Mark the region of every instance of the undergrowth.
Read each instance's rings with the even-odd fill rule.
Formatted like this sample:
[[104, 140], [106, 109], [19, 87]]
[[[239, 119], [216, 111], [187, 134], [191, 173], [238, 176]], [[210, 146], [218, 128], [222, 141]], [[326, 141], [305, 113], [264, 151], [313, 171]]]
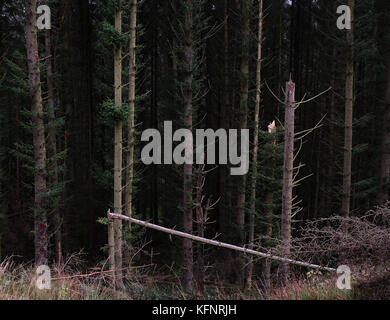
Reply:
[[[93, 270], [88, 274], [81, 274], [75, 271], [71, 272], [69, 268], [65, 271], [57, 266], [52, 266], [52, 273], [51, 290], [39, 290], [36, 286], [35, 268], [16, 264], [9, 260], [7, 260], [0, 264], [0, 300], [177, 300], [196, 299], [195, 295], [186, 293], [181, 286], [179, 279], [169, 276], [151, 276], [148, 271], [143, 269], [140, 271], [136, 269], [126, 274], [124, 282], [125, 288], [120, 291], [113, 289], [109, 273], [103, 273]], [[353, 278], [352, 285], [352, 290], [341, 290], [336, 287], [336, 276], [326, 275], [315, 277], [309, 271], [303, 279], [290, 282], [287, 286], [274, 288], [268, 298], [263, 295], [260, 284], [254, 282], [251, 290], [221, 283], [210, 283], [206, 285], [205, 300], [343, 300], [366, 299], [389, 299], [390, 278], [389, 274], [385, 273], [362, 277], [358, 279]]]

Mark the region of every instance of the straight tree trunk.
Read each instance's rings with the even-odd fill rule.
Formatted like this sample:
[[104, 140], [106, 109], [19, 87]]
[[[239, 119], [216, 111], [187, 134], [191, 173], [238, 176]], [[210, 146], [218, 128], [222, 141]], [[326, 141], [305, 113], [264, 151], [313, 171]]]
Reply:
[[[122, 131], [123, 125], [120, 121], [115, 124], [115, 132], [114, 161], [114, 210], [122, 213]], [[122, 275], [122, 222], [118, 223], [114, 221], [113, 229], [114, 237], [114, 265], [112, 266], [115, 271], [115, 288], [119, 290], [123, 288]], [[115, 104], [118, 108], [122, 106], [122, 49], [118, 48], [115, 53], [114, 62], [114, 86], [115, 90], [114, 95]], [[121, 9], [119, 9], [115, 14], [115, 29], [121, 34], [122, 13]]]
[[[219, 214], [218, 218], [219, 226], [219, 230], [222, 240], [228, 242], [230, 241], [230, 235], [229, 230], [231, 230], [231, 207], [230, 186], [231, 178], [229, 175], [227, 166], [221, 165], [219, 168], [219, 187], [220, 193]], [[223, 93], [223, 99], [220, 110], [220, 127], [227, 129], [229, 128], [229, 116], [231, 108], [230, 101], [229, 79], [231, 75], [230, 73], [229, 56], [229, 32], [228, 1], [224, 0], [224, 10], [223, 14], [224, 18], [224, 71], [223, 80], [224, 84]], [[233, 264], [232, 259], [233, 258], [231, 250], [221, 250], [221, 255], [224, 259], [224, 263], [222, 265], [222, 273], [228, 275]]]
[[135, 121], [135, 101], [136, 93], [135, 95], [136, 85], [136, 37], [137, 15], [137, 0], [132, 0], [130, 12], [130, 46], [129, 51], [130, 55], [129, 66], [129, 103], [130, 113], [128, 119], [128, 139], [126, 167], [126, 176], [125, 199], [125, 214], [130, 217], [132, 216], [133, 195], [132, 197], [133, 190], [134, 170], [134, 143]]
[[[157, 18], [159, 14], [159, 1], [153, 2], [152, 11], [153, 22], [152, 27], [152, 46], [151, 55], [152, 55], [150, 72], [151, 70], [151, 93], [150, 116], [151, 128], [158, 129], [158, 118], [159, 96], [158, 92], [159, 88], [159, 67], [158, 62], [160, 58], [158, 54], [159, 46], [159, 19]], [[155, 164], [151, 164], [151, 176], [150, 181], [151, 185], [150, 200], [150, 218], [156, 223], [158, 223], [159, 209], [159, 191], [158, 184], [159, 166]], [[154, 238], [153, 232], [150, 237]]]
[[351, 29], [347, 31], [348, 54], [346, 72], [346, 88], [345, 119], [345, 130], [344, 153], [343, 179], [342, 202], [342, 206], [341, 211], [343, 216], [349, 216], [350, 212], [351, 185], [352, 147], [353, 123], [354, 86], [354, 35], [353, 31], [354, 27], [354, 12], [355, 0], [349, 0], [348, 4], [351, 9], [352, 20]]
[[[185, 43], [185, 59], [186, 69], [184, 81], [184, 98], [185, 104], [183, 117], [184, 119], [184, 127], [192, 132], [192, 125], [193, 91], [192, 89], [193, 81], [193, 5], [192, 0], [187, 0], [184, 2], [185, 10], [185, 19], [184, 26], [187, 36]], [[193, 224], [192, 197], [192, 178], [193, 164], [184, 164], [183, 185], [183, 189], [184, 197], [183, 201], [184, 225], [184, 232], [192, 234]], [[183, 246], [184, 272], [183, 286], [186, 290], [191, 291], [193, 290], [193, 248], [192, 241], [188, 239], [183, 239]]]
[[[273, 232], [272, 222], [273, 208], [274, 198], [274, 194], [273, 190], [269, 190], [266, 195], [265, 200], [265, 211], [264, 215], [266, 223], [266, 228], [265, 235], [267, 240], [264, 244], [264, 248], [268, 246], [269, 239], [271, 239]], [[263, 263], [263, 279], [264, 293], [265, 297], [268, 297], [271, 291], [271, 259], [265, 259]], [[268, 176], [270, 179], [274, 179], [275, 173], [275, 165], [272, 161]], [[273, 145], [276, 146], [276, 135], [275, 133], [276, 127], [272, 128], [270, 124], [269, 129], [269, 134], [273, 135]], [[272, 153], [275, 152], [273, 148]]]
[[[273, 205], [274, 193], [271, 191], [269, 191], [266, 196], [265, 200], [265, 204], [267, 208], [265, 212], [265, 216], [267, 224], [265, 235], [268, 239], [272, 237], [272, 216], [273, 212], [272, 205]], [[270, 293], [271, 289], [271, 260], [269, 259], [265, 259], [263, 263], [263, 277], [264, 293], [266, 297], [268, 297]]]
[[[227, 119], [227, 114], [229, 106], [229, 68], [228, 29], [227, 0], [224, 0], [224, 17], [225, 21], [224, 28], [224, 83], [223, 100], [222, 107], [220, 111], [220, 123], [222, 128], [228, 128]], [[225, 235], [227, 223], [227, 210], [228, 212], [227, 203], [226, 189], [227, 183], [227, 170], [225, 166], [219, 166], [219, 184], [220, 194], [221, 198], [219, 208], [219, 231], [222, 237], [226, 240]]]
[[[252, 167], [251, 178], [250, 193], [251, 191], [250, 200], [250, 211], [249, 234], [249, 247], [253, 250], [255, 221], [256, 199], [257, 162], [258, 154], [258, 146], [259, 124], [259, 117], [261, 93], [261, 71], [262, 49], [262, 39], [263, 17], [263, 0], [259, 0], [259, 5], [258, 30], [258, 45], [256, 79], [256, 94], [255, 107], [254, 130], [253, 152], [252, 159]], [[246, 282], [248, 288], [250, 288], [252, 283], [253, 263], [253, 257], [250, 257], [248, 268], [248, 272]]]
[[[48, 111], [49, 115], [48, 136], [48, 147], [50, 152], [51, 158], [50, 164], [52, 172], [51, 182], [53, 188], [57, 188], [59, 183], [58, 166], [56, 157], [57, 153], [56, 122], [55, 110], [54, 105], [55, 105], [52, 64], [51, 43], [51, 30], [45, 30], [46, 64], [46, 71], [48, 94]], [[59, 199], [56, 199], [53, 211], [53, 221], [55, 233], [55, 242], [57, 261], [60, 265], [62, 261], [62, 230], [61, 219], [59, 209]]]
[[[240, 92], [240, 108], [239, 112], [240, 124], [240, 129], [247, 129], [248, 98], [249, 72], [249, 32], [250, 34], [249, 25], [249, 0], [244, 0], [241, 2], [242, 18], [242, 25], [243, 23], [242, 32], [241, 57], [240, 75], [241, 79]], [[239, 241], [239, 245], [243, 246], [245, 239], [245, 215], [246, 193], [246, 175], [239, 176], [237, 207], [237, 221]], [[238, 259], [238, 282], [242, 285], [244, 284], [245, 266], [243, 254], [239, 254]]]
[[[333, 89], [331, 93], [329, 107], [329, 138], [330, 136], [329, 143], [329, 159], [331, 164], [334, 163], [335, 146], [333, 137], [334, 137], [335, 128], [334, 124], [335, 120], [335, 112], [336, 114], [335, 107], [336, 97], [335, 90]], [[334, 197], [333, 192], [331, 191], [334, 185], [334, 173], [333, 175], [334, 165], [329, 165], [327, 172], [327, 185], [326, 187], [327, 193], [324, 198], [324, 199], [330, 208], [328, 209], [333, 209]], [[336, 58], [337, 54], [336, 50], [336, 46], [333, 46], [331, 60], [332, 58], [331, 76], [330, 83], [331, 87], [335, 89], [336, 79], [336, 74], [337, 60]]]
[[31, 96], [32, 100], [31, 104], [32, 120], [33, 127], [32, 131], [33, 135], [34, 159], [35, 164], [34, 181], [34, 224], [35, 238], [34, 242], [35, 248], [35, 263], [37, 266], [42, 265], [47, 265], [48, 261], [47, 244], [47, 220], [44, 199], [46, 188], [46, 154], [42, 99], [41, 92], [41, 84], [39, 64], [36, 21], [37, 21], [36, 12], [36, 0], [26, 0], [26, 40], [27, 50], [28, 74], [31, 91]]
[[379, 198], [379, 203], [382, 204], [386, 203], [389, 199], [390, 162], [390, 61], [389, 64], [389, 69], [387, 89], [385, 100], [386, 108], [384, 120], [384, 126], [382, 142], [382, 150], [381, 169], [380, 178], [381, 186]]
[[[283, 58], [283, 4], [280, 3], [278, 9], [279, 7], [279, 37], [278, 46], [279, 44], [278, 53], [278, 97], [282, 96], [281, 95], [281, 92], [283, 80], [282, 72]], [[279, 119], [280, 115], [280, 104], [278, 104], [277, 109], [277, 116]]]
[[[290, 80], [286, 85], [285, 122], [284, 155], [283, 178], [282, 203], [282, 211], [281, 232], [283, 255], [284, 257], [288, 258], [290, 254], [291, 240], [291, 226], [292, 204], [293, 174], [294, 144], [294, 134], [295, 112], [295, 83]], [[283, 284], [287, 283], [289, 276], [289, 266], [285, 263], [281, 263], [281, 275]]]

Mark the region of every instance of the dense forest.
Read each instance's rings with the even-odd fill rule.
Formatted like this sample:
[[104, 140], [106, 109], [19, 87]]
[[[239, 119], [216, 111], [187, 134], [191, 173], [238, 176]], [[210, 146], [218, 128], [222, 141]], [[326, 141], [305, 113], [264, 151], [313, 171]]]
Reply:
[[[377, 256], [383, 258], [386, 271], [388, 264], [390, 211], [389, 204], [390, 150], [390, 6], [386, 0], [75, 0], [0, 0], [0, 261], [11, 261], [15, 264], [64, 266], [76, 255], [81, 262], [77, 266], [79, 273], [89, 273], [91, 268], [102, 271], [117, 293], [131, 286], [130, 278], [149, 279], [156, 283], [175, 283], [191, 296], [203, 298], [216, 286], [248, 291], [255, 286], [266, 298], [275, 289], [303, 276], [316, 277], [341, 264], [364, 266], [365, 252], [373, 265]], [[126, 217], [262, 253], [313, 264], [313, 268], [210, 245], [127, 221]], [[216, 133], [199, 161], [166, 162], [175, 147], [176, 158], [186, 159], [201, 129]], [[247, 156], [249, 168], [242, 174], [232, 174], [241, 150], [241, 161]], [[160, 147], [147, 149], [152, 140], [161, 142]], [[321, 224], [327, 224], [324, 237], [321, 243]], [[238, 129], [236, 144], [231, 129]], [[228, 160], [224, 159], [226, 147], [230, 148]], [[209, 145], [215, 146], [213, 159]], [[234, 159], [231, 148], [238, 148]], [[228, 131], [229, 144], [223, 135]]]

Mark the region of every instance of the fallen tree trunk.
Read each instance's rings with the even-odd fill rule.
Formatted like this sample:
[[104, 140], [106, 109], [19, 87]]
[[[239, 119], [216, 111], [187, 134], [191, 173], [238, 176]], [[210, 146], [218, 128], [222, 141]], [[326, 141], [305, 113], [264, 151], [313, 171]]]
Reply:
[[213, 240], [193, 235], [179, 231], [167, 228], [130, 217], [119, 214], [111, 213], [109, 209], [108, 213], [108, 217], [112, 219], [119, 219], [129, 221], [133, 223], [141, 226], [170, 234], [195, 241], [201, 242], [207, 244], [225, 248], [261, 257], [279, 261], [284, 263], [288, 263], [311, 268], [333, 272], [337, 269], [317, 265], [286, 258], [245, 248], [225, 243], [215, 240]]

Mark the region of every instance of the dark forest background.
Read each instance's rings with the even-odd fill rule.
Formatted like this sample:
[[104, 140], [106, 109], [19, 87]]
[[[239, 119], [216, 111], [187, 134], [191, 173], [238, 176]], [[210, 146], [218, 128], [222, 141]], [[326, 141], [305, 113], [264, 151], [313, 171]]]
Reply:
[[[304, 163], [298, 177], [308, 177], [294, 188], [295, 203], [301, 210], [294, 215], [293, 235], [300, 222], [340, 214], [342, 202], [346, 65], [349, 58], [345, 31], [336, 28], [336, 7], [346, 3], [336, 0], [264, 0], [262, 81], [255, 224], [255, 238], [266, 235], [278, 238], [280, 234], [283, 154], [283, 132], [284, 106], [277, 101], [270, 90], [283, 101], [285, 83], [291, 78], [296, 84], [296, 100], [311, 98], [331, 87], [330, 91], [299, 107], [296, 112], [295, 127], [296, 132], [312, 128], [324, 117], [322, 125], [305, 138], [294, 164]], [[49, 260], [56, 260], [53, 213], [58, 211], [61, 221], [63, 255], [83, 251], [89, 264], [97, 264], [107, 258], [107, 226], [104, 222], [107, 210], [113, 206], [114, 124], [107, 115], [106, 101], [114, 96], [114, 61], [110, 26], [114, 23], [114, 1], [69, 0], [65, 1], [39, 1], [49, 5], [52, 13], [51, 52], [54, 85], [55, 119], [49, 117], [47, 110], [47, 76], [45, 64], [45, 31], [38, 31], [43, 104], [45, 112], [46, 135], [49, 127], [55, 127], [57, 152], [48, 154], [47, 212], [49, 229]], [[183, 127], [183, 104], [177, 84], [181, 80], [181, 46], [187, 41], [179, 29], [184, 10], [178, 1], [144, 0], [138, 7], [137, 33], [136, 132], [133, 216], [161, 225], [183, 230], [183, 167], [176, 165], [144, 165], [140, 160], [140, 133], [147, 128], [162, 128], [165, 120], [172, 120], [176, 129]], [[21, 261], [32, 261], [34, 257], [34, 168], [31, 111], [26, 54], [24, 1], [0, 1], [0, 258], [14, 255]], [[249, 57], [247, 127], [251, 129], [252, 142], [255, 97], [258, 18], [258, 1], [246, 0], [250, 15], [243, 17], [241, 0], [204, 0], [194, 1], [194, 59], [197, 66], [194, 76], [193, 128], [242, 128], [242, 112], [240, 105], [242, 78], [241, 62], [244, 54]], [[355, 6], [353, 144], [351, 198], [350, 216], [358, 216], [388, 199], [388, 189], [383, 187], [383, 161], [388, 161], [388, 148], [384, 142], [388, 138], [390, 106], [385, 102], [390, 56], [390, 6], [387, 0], [358, 0]], [[230, 243], [240, 244], [236, 220], [238, 198], [242, 190], [241, 178], [228, 175], [226, 166], [209, 166], [203, 193], [218, 203], [210, 212], [205, 237], [212, 238], [221, 233], [218, 238]], [[134, 226], [132, 232], [124, 235], [136, 247], [148, 242], [137, 256], [137, 263], [154, 263], [179, 269], [182, 262], [182, 241], [162, 233], [148, 231]], [[207, 248], [206, 264], [212, 266], [227, 279], [235, 280], [235, 254], [219, 248]], [[130, 1], [123, 2], [123, 56], [128, 52], [129, 14]], [[249, 173], [247, 181], [245, 211], [245, 243], [247, 243], [250, 206]], [[128, 57], [123, 58], [123, 96], [128, 97]], [[249, 40], [246, 53], [242, 51], [242, 32], [245, 21], [249, 21]], [[59, 180], [55, 184], [51, 178], [50, 162], [54, 158], [58, 161]], [[278, 130], [275, 141], [269, 136], [267, 126], [275, 119]]]

